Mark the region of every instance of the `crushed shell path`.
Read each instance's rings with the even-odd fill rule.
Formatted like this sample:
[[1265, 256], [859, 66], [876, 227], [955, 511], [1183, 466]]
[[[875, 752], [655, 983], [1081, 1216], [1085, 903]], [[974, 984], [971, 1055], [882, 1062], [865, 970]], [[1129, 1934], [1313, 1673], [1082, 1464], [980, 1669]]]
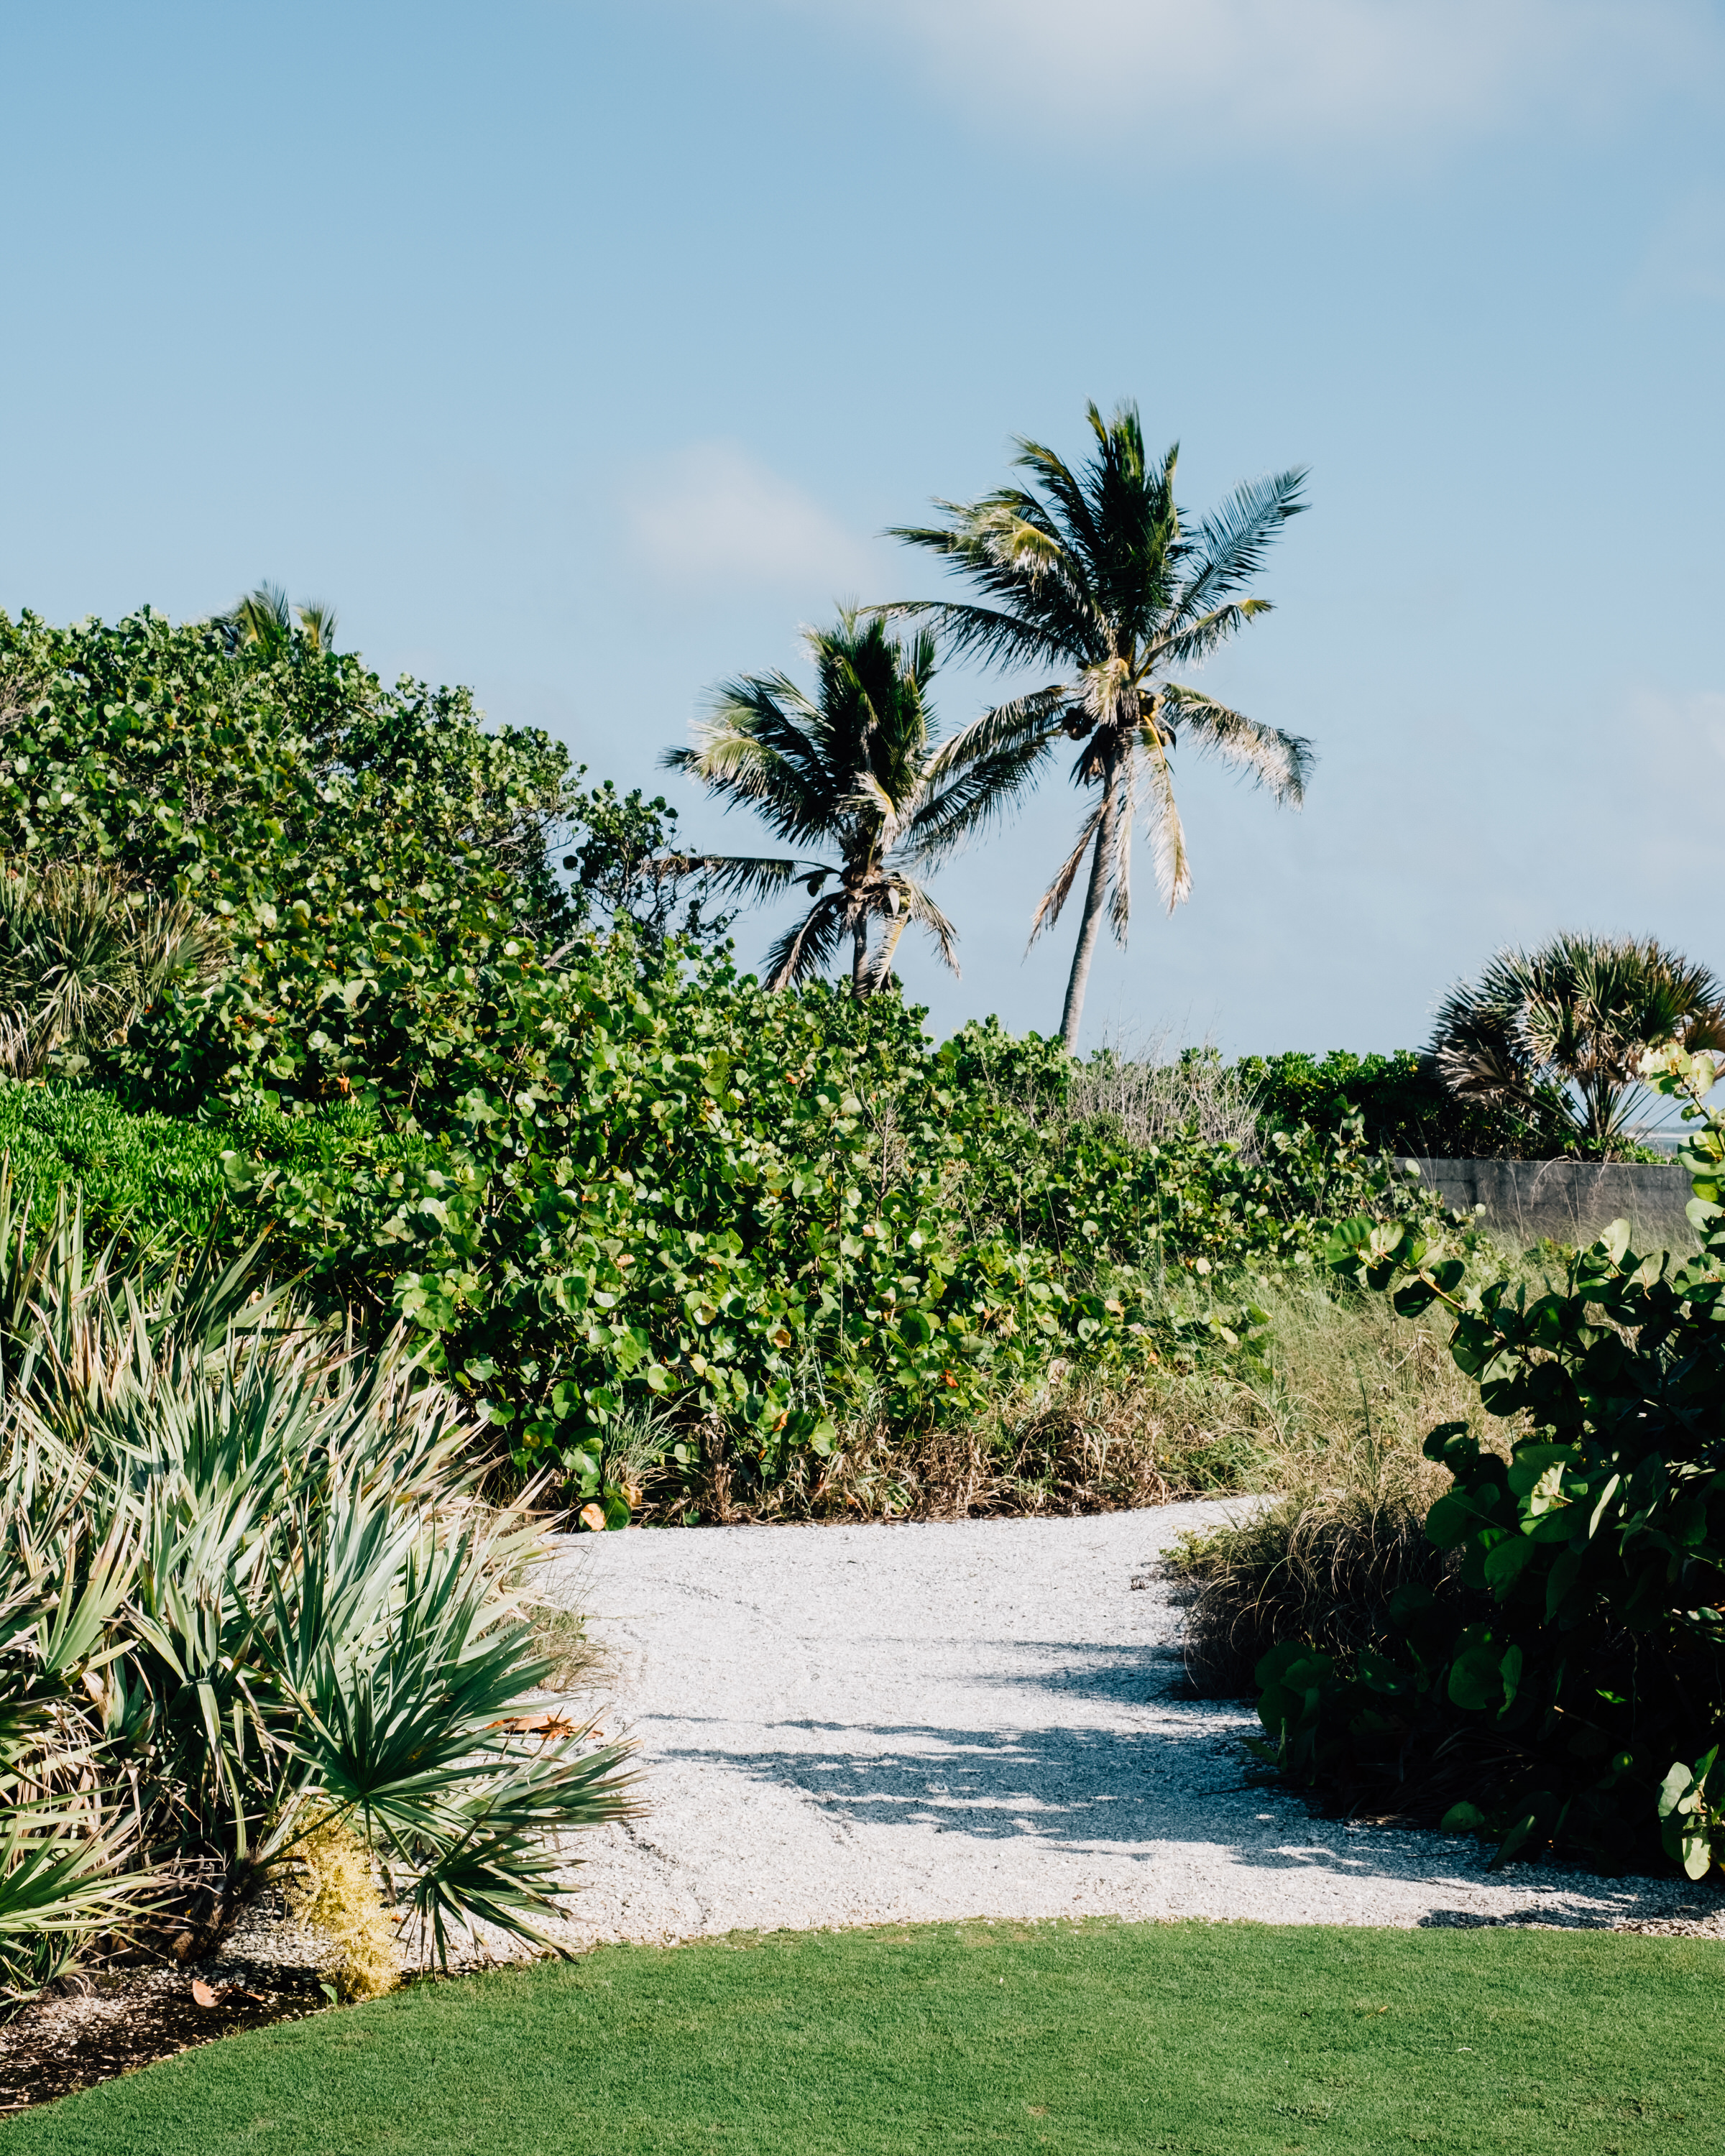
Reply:
[[583, 1939], [660, 1940], [731, 1931], [986, 1917], [1024, 1919], [1097, 1915], [1400, 1925], [1504, 1922], [1713, 1928], [1725, 1921], [1717, 1895], [1679, 1879], [1607, 1881], [1543, 1866], [1491, 1874], [1471, 1840], [1354, 1826], [1317, 1817], [1296, 1796], [1245, 1785], [1241, 1739], [1257, 1726], [1247, 1711], [1180, 1697], [1179, 1616], [1158, 1556], [1182, 1532], [1227, 1512], [1212, 1502], [1087, 1517], [840, 1527], [761, 1527], [632, 1532], [568, 1541], [557, 1567], [557, 1594], [588, 1609], [608, 1661], [606, 1733], [637, 1740], [649, 1810], [638, 1820], [583, 1836], [574, 1931]]

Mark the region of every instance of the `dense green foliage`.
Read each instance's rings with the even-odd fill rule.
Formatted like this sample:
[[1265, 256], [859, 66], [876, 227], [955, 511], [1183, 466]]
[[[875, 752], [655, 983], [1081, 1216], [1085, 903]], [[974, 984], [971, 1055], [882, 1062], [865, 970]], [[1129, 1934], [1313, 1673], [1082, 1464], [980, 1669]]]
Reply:
[[643, 973], [617, 948], [550, 974], [521, 946], [464, 1013], [462, 1037], [421, 1038], [408, 1084], [385, 1091], [376, 1134], [322, 1169], [234, 1158], [234, 1189], [280, 1224], [323, 1295], [381, 1318], [396, 1311], [435, 1336], [437, 1363], [507, 1431], [519, 1469], [556, 1466], [583, 1495], [615, 1507], [614, 1434], [656, 1414], [675, 1458], [723, 1442], [757, 1477], [771, 1480], [797, 1447], [825, 1450], [845, 1416], [876, 1406], [901, 1430], [972, 1416], [988, 1396], [1045, 1377], [1057, 1361], [1148, 1358], [1193, 1335], [1232, 1349], [1258, 1320], [1250, 1309], [1218, 1309], [1205, 1278], [1224, 1265], [1306, 1259], [1328, 1223], [1385, 1195], [1389, 1179], [1347, 1139], [1281, 1138], [1268, 1166], [1189, 1137], [1147, 1147], [1065, 1112], [1065, 1060], [1051, 1045], [973, 1026], [937, 1050], [896, 995], [863, 1000], [823, 987], [773, 995], [720, 963]]
[[482, 1460], [452, 1396], [424, 1380], [399, 1335], [359, 1357], [240, 1265], [223, 1270], [144, 1260], [113, 1270], [64, 1215], [40, 1230], [12, 1213], [10, 1183], [0, 1180], [0, 1992], [39, 1986], [88, 1936], [105, 1931], [190, 1947], [219, 1937], [238, 1903], [311, 1827], [342, 1819], [362, 1834], [429, 1953], [444, 1955], [449, 1929], [478, 1917], [528, 1937], [558, 1890], [549, 1836], [626, 1810], [614, 1771], [619, 1755], [567, 1737], [531, 1744], [511, 1729], [546, 1672], [519, 1604], [540, 1545], [530, 1523], [473, 1504]]
[[[1470, 1279], [1469, 1255], [1439, 1233], [1361, 1219], [1337, 1230], [1331, 1255], [1349, 1277], [1413, 1316], [1440, 1306], [1452, 1316], [1451, 1354], [1514, 1437], [1508, 1455], [1482, 1447], [1463, 1424], [1440, 1424], [1425, 1446], [1452, 1477], [1425, 1520], [1428, 1540], [1455, 1558], [1437, 1587], [1411, 1582], [1390, 1599], [1378, 1637], [1346, 1661], [1288, 1640], [1260, 1664], [1261, 1712], [1284, 1771], [1321, 1783], [1481, 1830], [1505, 1857], [1555, 1845], [1616, 1869], [1664, 1851], [1698, 1877], [1725, 1854], [1725, 1777], [1712, 1777], [1725, 1719], [1725, 1118], [1691, 1107], [1702, 1126], [1685, 1152], [1697, 1194], [1689, 1210], [1703, 1247], [1689, 1260], [1633, 1251], [1623, 1222], [1541, 1288]], [[1712, 1063], [1673, 1048], [1648, 1066], [1655, 1083], [1699, 1103], [1714, 1082]]]
[[1320, 1059], [1302, 1052], [1243, 1059], [1233, 1067], [1240, 1080], [1252, 1089], [1264, 1121], [1287, 1130], [1306, 1123], [1322, 1132], [1338, 1131], [1348, 1116], [1358, 1115], [1368, 1147], [1399, 1157], [1540, 1158], [1561, 1154], [1574, 1144], [1573, 1133], [1557, 1116], [1536, 1116], [1511, 1101], [1459, 1099], [1446, 1085], [1430, 1055], [1409, 1050], [1363, 1055], [1335, 1050]]
[[690, 2156], [728, 2147], [757, 2156], [972, 2156], [978, 2149], [1073, 2156], [1279, 2156], [1303, 2147], [1358, 2155], [1427, 2146], [1451, 2156], [1700, 2149], [1725, 2102], [1725, 2039], [1717, 2010], [1717, 1943], [1585, 1931], [1005, 1922], [732, 1937], [665, 1948], [603, 1947], [573, 1964], [502, 1971], [413, 1989], [362, 2007], [234, 2036], [8, 2122], [5, 2140], [23, 2156], [123, 2156], [185, 2148], [216, 2156], [309, 2156], [413, 2148], [418, 2156]]
[[380, 953], [434, 968], [455, 957], [473, 924], [497, 939], [522, 929], [566, 934], [574, 918], [547, 855], [571, 806], [565, 753], [541, 733], [484, 731], [465, 690], [431, 690], [408, 680], [387, 690], [357, 661], [295, 633], [280, 655], [241, 663], [213, 624], [173, 627], [146, 610], [110, 628], [94, 621], [54, 630], [27, 614], [16, 625], [0, 618], [0, 688], [8, 756], [0, 765], [0, 834], [12, 854], [119, 863], [151, 887], [193, 899], [223, 927], [233, 962], [212, 993], [194, 983], [164, 997], [115, 1061], [155, 1106], [193, 1106], [283, 1087], [295, 1098], [330, 1100], [352, 1091], [337, 1034], [311, 1042], [330, 1009], [350, 1016]]
[[[0, 624], [13, 757], [0, 786], [13, 853], [126, 863], [150, 887], [191, 897], [223, 926], [228, 959], [216, 980], [167, 985], [121, 1040], [91, 1053], [82, 1105], [60, 1089], [9, 1111], [44, 1162], [83, 1168], [97, 1216], [141, 1236], [146, 1158], [172, 1159], [153, 1198], [153, 1225], [209, 1224], [211, 1147], [224, 1159], [230, 1241], [270, 1227], [278, 1263], [376, 1337], [405, 1320], [439, 1371], [489, 1419], [518, 1475], [552, 1468], [567, 1494], [619, 1524], [646, 1455], [691, 1483], [716, 1453], [763, 1485], [863, 1418], [902, 1435], [957, 1424], [1075, 1366], [1127, 1373], [1194, 1348], [1246, 1356], [1260, 1322], [1245, 1270], [1306, 1259], [1336, 1219], [1404, 1202], [1350, 1123], [1273, 1132], [1264, 1159], [1176, 1127], [1151, 1142], [1067, 1103], [1069, 1063], [1050, 1045], [976, 1027], [937, 1050], [893, 993], [860, 1003], [819, 985], [777, 996], [669, 932], [691, 925], [664, 804], [579, 787], [544, 737], [484, 732], [465, 693], [379, 682], [277, 608], [250, 639], [141, 614], [112, 627]], [[111, 1159], [95, 1158], [119, 1099], [140, 1110]], [[547, 857], [555, 840], [577, 880], [564, 890]], [[166, 1111], [188, 1119], [182, 1141], [149, 1119]]]

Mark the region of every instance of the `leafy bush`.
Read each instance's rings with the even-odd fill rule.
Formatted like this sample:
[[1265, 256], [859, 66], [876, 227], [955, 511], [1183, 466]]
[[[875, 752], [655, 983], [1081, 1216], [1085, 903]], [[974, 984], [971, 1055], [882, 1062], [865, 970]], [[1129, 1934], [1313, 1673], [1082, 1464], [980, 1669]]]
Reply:
[[1245, 1058], [1231, 1068], [1238, 1081], [1254, 1092], [1260, 1119], [1273, 1128], [1292, 1129], [1306, 1124], [1320, 1132], [1337, 1132], [1349, 1116], [1358, 1116], [1364, 1141], [1373, 1150], [1396, 1156], [1452, 1158], [1546, 1158], [1565, 1152], [1574, 1140], [1566, 1120], [1553, 1113], [1535, 1114], [1518, 1102], [1459, 1098], [1449, 1089], [1431, 1055], [1405, 1050], [1364, 1056], [1335, 1050], [1321, 1059], [1302, 1053]]
[[259, 1874], [331, 1820], [360, 1833], [431, 1953], [445, 1955], [451, 1927], [480, 1917], [530, 1938], [558, 1891], [552, 1835], [626, 1810], [615, 1750], [592, 1750], [578, 1735], [540, 1742], [511, 1729], [547, 1669], [515, 1604], [537, 1540], [526, 1519], [479, 1505], [473, 1434], [445, 1389], [425, 1383], [398, 1337], [367, 1357], [315, 1328], [249, 1270], [142, 1265], [114, 1273], [64, 1215], [36, 1233], [0, 1183], [0, 1984], [38, 1985], [87, 1938], [102, 1929], [187, 1955], [217, 1937]]
[[1399, 1312], [1448, 1312], [1453, 1355], [1490, 1414], [1514, 1422], [1507, 1452], [1483, 1447], [1464, 1424], [1440, 1424], [1425, 1448], [1451, 1478], [1425, 1521], [1455, 1594], [1414, 1580], [1388, 1599], [1388, 1637], [1350, 1656], [1323, 1652], [1305, 1640], [1283, 1642], [1260, 1663], [1261, 1713], [1283, 1770], [1365, 1803], [1478, 1830], [1497, 1841], [1498, 1860], [1557, 1846], [1615, 1868], [1665, 1851], [1698, 1877], [1725, 1852], [1714, 1767], [1725, 1726], [1725, 1119], [1698, 1107], [1717, 1075], [1711, 1059], [1671, 1049], [1648, 1064], [1660, 1089], [1688, 1096], [1687, 1116], [1702, 1125], [1684, 1152], [1697, 1194], [1689, 1209], [1703, 1247], [1692, 1259], [1634, 1252], [1625, 1222], [1574, 1259], [1556, 1288], [1470, 1281], [1467, 1251], [1409, 1226], [1357, 1220], [1337, 1232], [1334, 1261], [1359, 1284], [1389, 1291]]
[[616, 1434], [653, 1415], [675, 1463], [694, 1480], [716, 1446], [756, 1484], [777, 1481], [798, 1452], [829, 1455], [847, 1417], [875, 1416], [898, 1435], [959, 1424], [1075, 1360], [1098, 1368], [1151, 1362], [1195, 1336], [1232, 1351], [1260, 1322], [1247, 1306], [1217, 1312], [1206, 1285], [1245, 1262], [1307, 1261], [1329, 1223], [1363, 1204], [1404, 1202], [1353, 1138], [1277, 1137], [1265, 1163], [1191, 1136], [1136, 1147], [1107, 1117], [1074, 1118], [1065, 1100], [1071, 1066], [1053, 1045], [975, 1025], [937, 1050], [894, 994], [860, 1001], [824, 987], [770, 994], [721, 962], [642, 972], [615, 945], [548, 972], [521, 938], [470, 982], [459, 1024], [428, 1007], [458, 991], [408, 971], [380, 980], [363, 1006], [375, 1030], [413, 1036], [413, 1054], [369, 1064], [381, 1122], [341, 1163], [312, 1171], [234, 1156], [233, 1188], [284, 1229], [324, 1297], [382, 1321], [398, 1312], [435, 1337], [438, 1366], [507, 1433], [519, 1472], [557, 1468], [578, 1501], [626, 1517]]
[[[444, 1377], [501, 1433], [517, 1476], [551, 1468], [584, 1516], [620, 1525], [642, 1481], [762, 1490], [865, 1431], [913, 1442], [1005, 1414], [1023, 1425], [1067, 1369], [1130, 1378], [1194, 1345], [1245, 1354], [1261, 1326], [1245, 1270], [1307, 1263], [1337, 1218], [1402, 1203], [1358, 1128], [1276, 1130], [1260, 1152], [1157, 1091], [1151, 1118], [1117, 1056], [1077, 1070], [1054, 1045], [976, 1026], [937, 1050], [894, 993], [873, 1013], [823, 987], [778, 997], [668, 936], [677, 869], [661, 804], [573, 785], [560, 751], [537, 734], [485, 734], [465, 692], [381, 684], [269, 593], [258, 636], [137, 615], [114, 626], [0, 623], [10, 764], [0, 763], [0, 830], [18, 853], [128, 863], [149, 888], [177, 892], [218, 921], [228, 963], [213, 983], [187, 978], [157, 993], [120, 1046], [93, 1058], [91, 1089], [198, 1120], [182, 1145], [136, 1124], [136, 1144], [184, 1163], [152, 1209], [200, 1229], [210, 1220], [208, 1132], [217, 1132], [240, 1232], [269, 1225], [324, 1311], [349, 1312], [374, 1342], [405, 1321]], [[90, 1160], [89, 1203], [141, 1238], [151, 1208], [122, 1213], [120, 1164]], [[58, 1095], [44, 1139], [87, 1161], [69, 1096]], [[545, 850], [564, 828], [588, 834], [567, 857], [578, 886], [559, 888]]]

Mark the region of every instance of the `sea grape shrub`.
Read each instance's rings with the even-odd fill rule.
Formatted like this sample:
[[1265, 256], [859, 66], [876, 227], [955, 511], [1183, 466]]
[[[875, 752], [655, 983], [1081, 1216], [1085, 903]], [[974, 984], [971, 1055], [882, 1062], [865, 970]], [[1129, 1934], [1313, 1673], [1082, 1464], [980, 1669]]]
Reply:
[[1574, 1131], [1556, 1101], [1539, 1116], [1509, 1104], [1460, 1099], [1450, 1091], [1430, 1054], [1406, 1050], [1362, 1055], [1337, 1050], [1321, 1058], [1299, 1052], [1241, 1059], [1233, 1071], [1255, 1094], [1260, 1119], [1266, 1128], [1294, 1130], [1304, 1125], [1322, 1132], [1339, 1132], [1349, 1116], [1359, 1117], [1365, 1142], [1374, 1151], [1397, 1156], [1460, 1158], [1545, 1158], [1574, 1149]]
[[[378, 1127], [341, 1162], [305, 1170], [234, 1150], [233, 1189], [276, 1224], [331, 1303], [408, 1319], [428, 1334], [433, 1363], [485, 1408], [521, 1474], [547, 1469], [615, 1523], [627, 1510], [607, 1466], [619, 1429], [652, 1416], [688, 1465], [715, 1430], [763, 1480], [782, 1475], [793, 1450], [828, 1450], [844, 1418], [869, 1402], [901, 1433], [975, 1415], [984, 1403], [1077, 1359], [1096, 1364], [1218, 1351], [1249, 1356], [1263, 1314], [1212, 1291], [1239, 1261], [1307, 1259], [1338, 1213], [1394, 1192], [1384, 1173], [1345, 1142], [1291, 1140], [1269, 1166], [1196, 1142], [1142, 1149], [1049, 1116], [1063, 1082], [1055, 1048], [974, 1027], [939, 1049], [894, 993], [861, 1000], [824, 986], [771, 994], [721, 959], [644, 961], [639, 950], [611, 942], [543, 966], [524, 941], [497, 934], [467, 973], [403, 962], [375, 972], [353, 1001], [373, 1040], [401, 1044], [363, 1067]], [[1014, 1064], [1012, 1086], [983, 1082], [980, 1065]]]
[[196, 1111], [274, 1093], [286, 1101], [338, 1102], [365, 1091], [369, 1064], [413, 1054], [414, 1040], [365, 1023], [373, 980], [393, 969], [481, 966], [512, 937], [564, 937], [578, 926], [579, 911], [553, 871], [547, 848], [583, 806], [562, 747], [534, 730], [486, 731], [468, 692], [403, 680], [387, 690], [354, 654], [329, 652], [295, 631], [275, 660], [236, 663], [213, 624], [172, 624], [146, 609], [112, 625], [90, 621], [55, 629], [26, 613], [16, 624], [0, 614], [0, 850], [48, 858], [116, 860], [152, 889], [176, 891], [220, 921], [234, 963], [211, 991], [195, 986], [167, 994], [98, 1074], [127, 1086], [148, 1106]]
[[1427, 1517], [1427, 1535], [1450, 1555], [1454, 1594], [1408, 1591], [1393, 1611], [1398, 1635], [1346, 1669], [1290, 1641], [1264, 1658], [1260, 1712], [1281, 1770], [1366, 1803], [1480, 1831], [1497, 1841], [1498, 1859], [1558, 1847], [1617, 1868], [1665, 1851], [1698, 1877], [1725, 1852], [1714, 1770], [1725, 1721], [1725, 1119], [1698, 1108], [1716, 1075], [1711, 1060], [1672, 1050], [1649, 1060], [1651, 1081], [1686, 1097], [1697, 1131], [1682, 1153], [1697, 1194], [1688, 1209], [1702, 1245], [1693, 1258], [1635, 1252], [1620, 1221], [1543, 1291], [1469, 1281], [1469, 1255], [1441, 1233], [1364, 1219], [1344, 1224], [1330, 1243], [1331, 1263], [1357, 1286], [1391, 1291], [1397, 1311], [1412, 1317], [1439, 1303], [1453, 1312], [1452, 1355], [1515, 1437], [1507, 1456], [1481, 1446], [1461, 1424], [1439, 1427], [1425, 1447], [1453, 1478]]

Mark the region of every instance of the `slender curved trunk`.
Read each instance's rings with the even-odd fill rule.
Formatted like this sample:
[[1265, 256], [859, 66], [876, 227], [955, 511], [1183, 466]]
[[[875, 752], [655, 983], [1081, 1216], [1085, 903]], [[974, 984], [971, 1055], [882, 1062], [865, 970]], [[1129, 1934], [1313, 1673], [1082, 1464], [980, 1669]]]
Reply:
[[1079, 936], [1068, 983], [1061, 1024], [1061, 1040], [1069, 1055], [1076, 1053], [1087, 983], [1105, 909], [1118, 811], [1116, 757], [1111, 753], [1106, 761], [1103, 776], [1105, 795], [1103, 814], [1096, 833]]
[[869, 925], [865, 916], [858, 923], [855, 931], [852, 983], [853, 995], [860, 998], [866, 993], [866, 983]]

